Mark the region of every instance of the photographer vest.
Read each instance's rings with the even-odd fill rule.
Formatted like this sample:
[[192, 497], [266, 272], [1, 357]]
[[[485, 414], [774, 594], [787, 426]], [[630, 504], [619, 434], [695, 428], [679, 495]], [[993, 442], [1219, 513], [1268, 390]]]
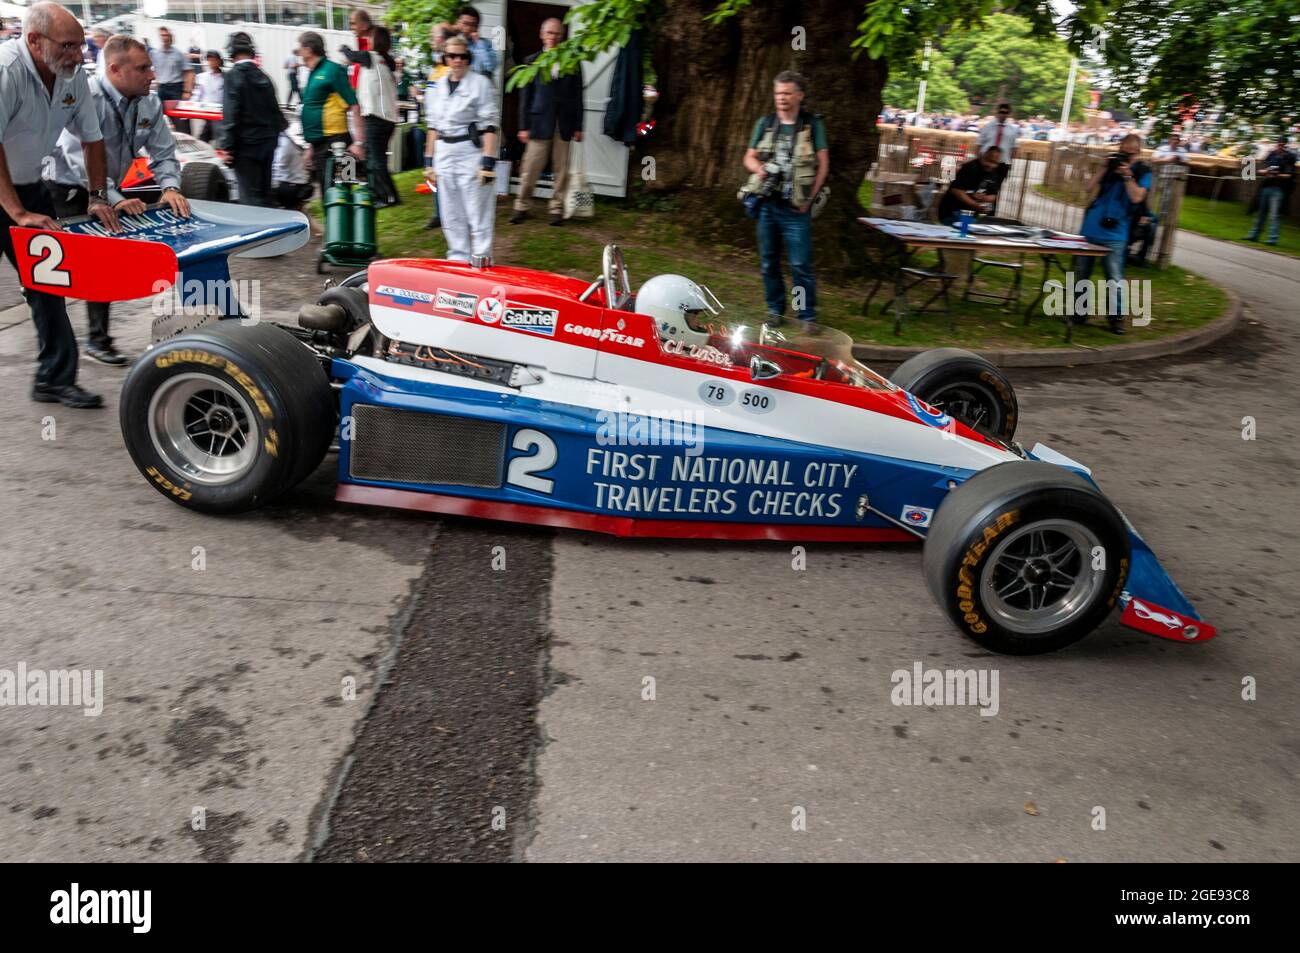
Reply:
[[[801, 109], [796, 120], [793, 138], [790, 205], [797, 208], [808, 205], [812, 198], [812, 189], [817, 175], [817, 160], [813, 137], [813, 115]], [[764, 120], [763, 132], [756, 147], [759, 160], [766, 163], [774, 156], [779, 123], [776, 114], [769, 114]], [[743, 191], [753, 193], [758, 191], [760, 179], [756, 174], [751, 174]]]

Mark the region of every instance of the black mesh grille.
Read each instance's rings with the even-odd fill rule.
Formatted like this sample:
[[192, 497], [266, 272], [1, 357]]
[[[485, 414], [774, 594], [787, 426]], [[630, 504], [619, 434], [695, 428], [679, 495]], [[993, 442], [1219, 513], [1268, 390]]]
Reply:
[[352, 408], [353, 423], [350, 456], [350, 474], [354, 479], [391, 482], [452, 485], [491, 488], [500, 488], [505, 445], [506, 425], [497, 422], [358, 404]]

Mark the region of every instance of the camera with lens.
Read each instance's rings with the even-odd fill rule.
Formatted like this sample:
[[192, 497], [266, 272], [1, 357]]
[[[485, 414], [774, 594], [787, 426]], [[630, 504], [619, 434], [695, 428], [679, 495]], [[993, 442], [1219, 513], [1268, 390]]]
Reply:
[[781, 166], [774, 162], [766, 162], [763, 167], [766, 174], [759, 182], [756, 193], [759, 198], [766, 199], [777, 197], [781, 194], [783, 174]]

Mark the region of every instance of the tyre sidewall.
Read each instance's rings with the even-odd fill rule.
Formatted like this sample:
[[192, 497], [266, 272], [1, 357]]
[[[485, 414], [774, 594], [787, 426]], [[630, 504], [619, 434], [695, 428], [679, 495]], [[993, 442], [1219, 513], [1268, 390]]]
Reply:
[[[157, 490], [183, 506], [211, 512], [235, 512], [256, 507], [274, 498], [282, 489], [293, 471], [291, 417], [285, 401], [255, 357], [236, 353], [221, 342], [190, 335], [152, 349], [134, 367], [123, 389], [120, 416], [125, 443], [136, 465]], [[252, 467], [237, 480], [219, 486], [200, 483], [175, 470], [155, 446], [149, 432], [150, 405], [154, 395], [169, 379], [188, 373], [202, 374], [221, 380], [244, 398], [257, 420], [259, 449]]]
[[970, 352], [952, 348], [926, 352], [911, 359], [899, 366], [891, 377], [891, 381], [927, 403], [933, 404], [938, 391], [955, 384], [974, 384], [982, 387], [993, 395], [999, 416], [998, 426], [981, 428], [993, 436], [1005, 440], [1010, 440], [1014, 435], [1018, 422], [1018, 401], [1010, 381], [995, 365]]

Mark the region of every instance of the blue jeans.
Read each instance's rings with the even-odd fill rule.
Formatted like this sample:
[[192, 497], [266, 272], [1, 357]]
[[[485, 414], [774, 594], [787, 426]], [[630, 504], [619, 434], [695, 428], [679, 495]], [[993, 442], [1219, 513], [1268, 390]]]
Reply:
[[799, 318], [806, 321], [814, 321], [816, 316], [816, 284], [812, 266], [811, 219], [810, 213], [798, 213], [785, 201], [767, 200], [761, 203], [757, 226], [757, 233], [767, 312], [772, 315], [783, 316], [786, 309], [785, 287], [782, 275], [782, 249], [788, 254], [794, 291], [802, 296], [802, 307], [798, 309]]
[[1253, 225], [1247, 237], [1249, 241], [1258, 239], [1263, 227], [1265, 218], [1267, 215], [1269, 228], [1268, 242], [1276, 244], [1279, 238], [1280, 218], [1281, 208], [1283, 203], [1284, 189], [1275, 187], [1259, 189], [1258, 211]]
[[[1125, 289], [1122, 283], [1124, 279], [1124, 270], [1127, 254], [1127, 240], [1117, 240], [1111, 241], [1088, 237], [1090, 243], [1104, 246], [1109, 249], [1109, 253], [1101, 259], [1105, 278], [1109, 281], [1120, 282], [1118, 300], [1119, 314], [1108, 316], [1113, 321], [1123, 314], [1126, 303], [1124, 299]], [[1076, 282], [1090, 280], [1097, 257], [1074, 256], [1073, 265]], [[1094, 312], [1101, 313], [1108, 296], [1102, 296], [1100, 300], [1094, 295]]]

